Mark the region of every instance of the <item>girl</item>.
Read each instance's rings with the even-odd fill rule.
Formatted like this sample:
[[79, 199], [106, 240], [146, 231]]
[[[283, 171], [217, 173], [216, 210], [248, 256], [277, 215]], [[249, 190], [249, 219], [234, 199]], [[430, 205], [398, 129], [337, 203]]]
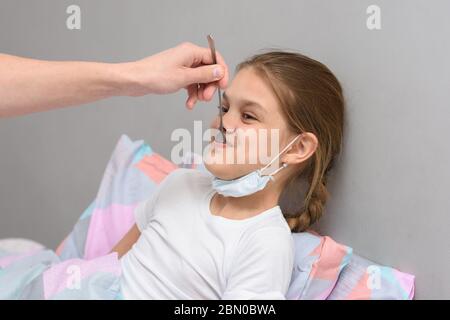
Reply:
[[[223, 94], [223, 124], [226, 143], [212, 142], [208, 156], [218, 158], [231, 154], [245, 156], [245, 163], [205, 163], [206, 168], [212, 175], [195, 169], [177, 169], [167, 176], [150, 199], [139, 204], [135, 211], [136, 223], [113, 250], [119, 254], [123, 270], [121, 291], [125, 299], [284, 299], [289, 286], [293, 267], [294, 248], [291, 233], [304, 231], [321, 217], [328, 195], [326, 184], [328, 174], [341, 150], [344, 118], [344, 100], [341, 86], [330, 70], [321, 63], [298, 53], [274, 51], [256, 55], [238, 65], [235, 78]], [[259, 131], [277, 129], [279, 133], [277, 143], [281, 152], [273, 155], [268, 164], [259, 159], [250, 164], [249, 153], [256, 150], [241, 145], [236, 132]], [[274, 142], [271, 135], [265, 140], [268, 145]], [[218, 128], [219, 120], [215, 119], [211, 127]]]

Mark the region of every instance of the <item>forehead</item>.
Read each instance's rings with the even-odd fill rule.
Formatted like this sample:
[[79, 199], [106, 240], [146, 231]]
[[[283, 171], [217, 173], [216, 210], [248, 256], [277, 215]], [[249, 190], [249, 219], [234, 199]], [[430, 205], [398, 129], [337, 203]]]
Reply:
[[245, 67], [238, 72], [224, 93], [230, 102], [235, 102], [237, 103], [241, 100], [253, 101], [270, 111], [274, 111], [274, 109], [279, 108], [279, 103], [270, 85], [251, 67]]

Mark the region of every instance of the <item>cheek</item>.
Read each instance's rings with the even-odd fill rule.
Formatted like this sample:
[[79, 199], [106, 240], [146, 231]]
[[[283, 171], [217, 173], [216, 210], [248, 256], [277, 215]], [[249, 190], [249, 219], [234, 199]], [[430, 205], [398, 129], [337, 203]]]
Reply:
[[266, 158], [267, 150], [269, 149], [271, 142], [269, 130], [261, 130], [255, 129], [253, 125], [251, 129], [243, 130], [239, 134], [235, 136], [235, 153], [241, 157], [245, 157], [245, 164], [252, 165], [258, 165], [265, 161], [267, 157]]

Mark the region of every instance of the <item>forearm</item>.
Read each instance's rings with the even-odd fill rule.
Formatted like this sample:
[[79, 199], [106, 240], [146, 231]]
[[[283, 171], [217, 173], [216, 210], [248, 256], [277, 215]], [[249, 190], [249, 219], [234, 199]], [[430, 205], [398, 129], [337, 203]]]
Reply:
[[136, 224], [133, 225], [133, 226], [123, 238], [116, 244], [112, 250], [112, 252], [116, 252], [118, 253], [118, 257], [120, 258], [128, 252], [136, 242], [139, 238], [141, 234]]
[[124, 89], [128, 80], [118, 64], [99, 63], [95, 62], [63, 61], [48, 61], [36, 60], [0, 54], [0, 117], [14, 116], [68, 106], [82, 104], [109, 97], [124, 94]]

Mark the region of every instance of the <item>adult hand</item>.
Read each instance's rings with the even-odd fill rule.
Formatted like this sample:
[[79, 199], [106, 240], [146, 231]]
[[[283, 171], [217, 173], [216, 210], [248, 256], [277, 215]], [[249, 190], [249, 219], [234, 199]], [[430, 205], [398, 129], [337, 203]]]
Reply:
[[197, 101], [210, 101], [217, 87], [225, 88], [229, 78], [229, 73], [228, 68], [222, 56], [216, 50], [217, 58], [217, 64], [212, 64], [213, 62], [210, 49], [201, 47], [188, 42], [186, 42], [177, 46], [141, 60], [130, 62], [120, 64], [123, 69], [125, 74], [131, 79], [125, 89], [125, 94], [133, 96], [142, 96], [150, 93], [161, 94], [173, 93], [182, 88], [186, 88], [188, 95], [186, 106], [191, 110]]

